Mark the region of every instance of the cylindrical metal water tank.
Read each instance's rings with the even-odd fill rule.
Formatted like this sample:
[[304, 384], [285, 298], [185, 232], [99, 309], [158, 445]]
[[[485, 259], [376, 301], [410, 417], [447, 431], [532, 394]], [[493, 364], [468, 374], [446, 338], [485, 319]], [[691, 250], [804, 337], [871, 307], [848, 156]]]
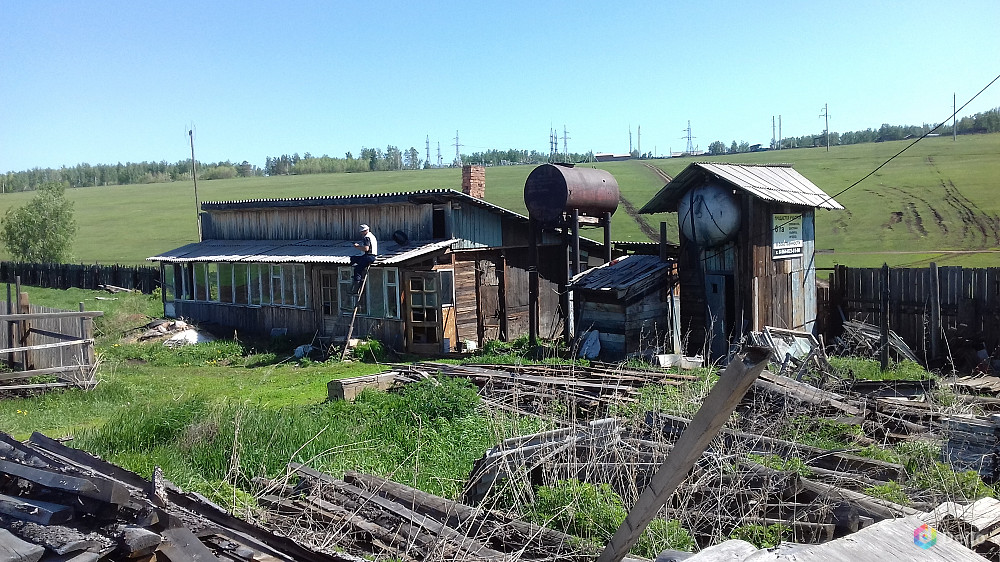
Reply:
[[620, 196], [618, 184], [612, 175], [601, 169], [576, 167], [572, 165], [543, 164], [535, 168], [526, 179], [524, 191], [524, 202], [530, 216], [544, 224], [551, 224], [559, 221], [564, 211], [579, 210], [580, 215], [600, 217], [607, 212], [614, 213], [617, 208]]
[[731, 189], [719, 184], [708, 183], [691, 189], [683, 195], [678, 203], [678, 221], [682, 234], [689, 240], [703, 247], [713, 247], [733, 239], [739, 231], [741, 220], [739, 203]]

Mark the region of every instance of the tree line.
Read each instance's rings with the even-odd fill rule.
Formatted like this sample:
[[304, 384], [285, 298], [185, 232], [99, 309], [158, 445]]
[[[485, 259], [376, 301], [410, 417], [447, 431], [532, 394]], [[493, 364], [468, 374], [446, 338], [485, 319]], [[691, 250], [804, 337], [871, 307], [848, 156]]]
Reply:
[[[920, 137], [934, 129], [936, 125], [926, 124], [919, 126], [897, 126], [884, 124], [877, 129], [869, 129], [839, 133], [835, 131], [829, 131], [829, 142], [830, 146], [892, 141]], [[958, 119], [954, 126], [950, 124], [942, 124], [935, 133], [944, 136], [955, 134], [961, 135], [972, 134], [995, 133], [1000, 132], [1000, 107]], [[783, 138], [772, 142], [768, 149], [781, 149], [826, 146], [827, 140], [825, 131], [817, 134]], [[744, 141], [739, 143], [734, 140], [728, 147], [721, 141], [714, 141], [708, 145], [708, 154], [716, 155], [751, 152], [760, 149], [762, 145], [752, 145]]]
[[[420, 158], [420, 154], [414, 146], [405, 151], [389, 144], [385, 149], [363, 147], [356, 158], [350, 151], [342, 158], [325, 155], [316, 157], [308, 153], [266, 157], [263, 168], [245, 161], [238, 163], [227, 161], [212, 163], [197, 162], [198, 179], [209, 180], [242, 177], [329, 173], [354, 173], [374, 171], [415, 170], [437, 166]], [[192, 161], [188, 159], [172, 163], [165, 161], [90, 165], [86, 163], [58, 168], [39, 168], [0, 175], [0, 192], [34, 191], [47, 184], [58, 184], [68, 188], [188, 181], [192, 178]], [[452, 161], [442, 165], [478, 164], [487, 166], [528, 165], [552, 162], [590, 162], [594, 160], [594, 153], [547, 153], [512, 148], [505, 150], [494, 149], [460, 155], [460, 161]], [[920, 136], [933, 129], [933, 125], [899, 126], [884, 124], [880, 128], [840, 133], [833, 131], [829, 133], [829, 145], [841, 145], [898, 140]], [[959, 119], [954, 128], [960, 135], [1000, 132], [1000, 107]], [[772, 142], [766, 149], [826, 146], [826, 133], [816, 134], [785, 138]], [[715, 155], [749, 152], [766, 148], [743, 141], [738, 143], [734, 140], [727, 146], [723, 141], [715, 141], [708, 145], [708, 154]], [[941, 135], [952, 135], [953, 125], [945, 123], [936, 132]], [[641, 154], [634, 149], [632, 156], [639, 159], [655, 157], [650, 153]]]

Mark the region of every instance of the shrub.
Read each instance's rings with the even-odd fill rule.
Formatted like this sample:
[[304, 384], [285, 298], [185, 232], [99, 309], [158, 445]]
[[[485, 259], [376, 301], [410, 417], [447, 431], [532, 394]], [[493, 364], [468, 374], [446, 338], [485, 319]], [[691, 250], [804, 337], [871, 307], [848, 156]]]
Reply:
[[382, 362], [386, 359], [387, 353], [382, 343], [375, 339], [366, 339], [358, 344], [354, 349], [353, 354], [363, 362], [373, 362], [378, 363]]
[[467, 379], [444, 377], [439, 377], [435, 379], [429, 379], [405, 386], [401, 394], [404, 409], [411, 412], [424, 422], [432, 421], [441, 418], [451, 421], [472, 414], [479, 399], [477, 388]]
[[776, 546], [783, 540], [792, 538], [792, 529], [786, 525], [778, 524], [764, 525], [744, 525], [736, 528], [730, 533], [730, 538], [747, 541], [758, 548], [771, 548]]
[[[529, 517], [535, 522], [574, 535], [598, 545], [606, 543], [621, 525], [627, 513], [621, 498], [607, 483], [593, 484], [572, 479], [557, 482], [555, 486], [545, 486], [538, 488], [535, 501], [529, 509]], [[690, 551], [695, 545], [693, 538], [676, 520], [654, 519], [640, 537], [631, 553], [653, 559], [660, 551], [667, 549]]]

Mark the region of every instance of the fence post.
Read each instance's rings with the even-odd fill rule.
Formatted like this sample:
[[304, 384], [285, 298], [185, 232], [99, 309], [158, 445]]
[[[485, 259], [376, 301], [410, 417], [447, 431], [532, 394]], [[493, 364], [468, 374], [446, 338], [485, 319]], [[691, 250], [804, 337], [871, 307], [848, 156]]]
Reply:
[[890, 298], [889, 283], [889, 266], [885, 262], [882, 268], [881, 280], [880, 317], [880, 359], [882, 371], [887, 371], [889, 366], [889, 313], [890, 309], [889, 302]]
[[[94, 352], [94, 342], [81, 344], [81, 358], [83, 365], [81, 369], [83, 376], [87, 377], [86, 381], [90, 382], [93, 378], [95, 365]], [[79, 320], [80, 324], [80, 339], [85, 341], [93, 338], [93, 319], [81, 315]], [[85, 310], [84, 302], [79, 302], [79, 310], [82, 314]]]
[[[20, 347], [26, 347], [30, 345], [31, 324], [26, 320], [19, 321], [20, 327]], [[18, 291], [18, 314], [30, 314], [30, 305], [28, 293]], [[22, 353], [22, 366], [23, 370], [31, 370], [33, 367], [33, 362], [30, 350], [24, 350]]]

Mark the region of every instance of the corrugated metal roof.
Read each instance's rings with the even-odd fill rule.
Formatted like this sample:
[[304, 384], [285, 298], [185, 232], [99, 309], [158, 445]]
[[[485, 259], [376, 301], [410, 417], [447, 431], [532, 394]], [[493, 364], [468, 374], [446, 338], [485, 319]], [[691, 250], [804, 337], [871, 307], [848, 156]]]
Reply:
[[661, 273], [669, 272], [672, 263], [660, 261], [659, 256], [641, 255], [628, 255], [617, 259], [607, 264], [592, 268], [573, 277], [570, 281], [571, 288], [609, 291], [626, 290], [633, 285], [647, 281], [648, 277]]
[[659, 191], [639, 212], [645, 214], [676, 211], [680, 199], [689, 189], [699, 186], [708, 178], [718, 178], [764, 201], [784, 203], [801, 206], [829, 209], [841, 209], [845, 208], [818, 187], [796, 171], [788, 164], [752, 165], [748, 164], [692, 163]]
[[[150, 261], [177, 262], [208, 262], [309, 263], [350, 264], [350, 256], [359, 254], [352, 241], [307, 239], [309, 240], [208, 240], [190, 244], [146, 259]], [[391, 265], [402, 263], [449, 247], [460, 239], [430, 241], [411, 241], [403, 247], [391, 240], [379, 241], [379, 255], [375, 264]]]
[[526, 221], [529, 217], [453, 189], [428, 189], [405, 192], [400, 192], [292, 198], [254, 199], [225, 201], [203, 202], [200, 208], [207, 211], [255, 209], [264, 208], [305, 206], [338, 206], [384, 204], [435, 201], [459, 201], [482, 207]]

